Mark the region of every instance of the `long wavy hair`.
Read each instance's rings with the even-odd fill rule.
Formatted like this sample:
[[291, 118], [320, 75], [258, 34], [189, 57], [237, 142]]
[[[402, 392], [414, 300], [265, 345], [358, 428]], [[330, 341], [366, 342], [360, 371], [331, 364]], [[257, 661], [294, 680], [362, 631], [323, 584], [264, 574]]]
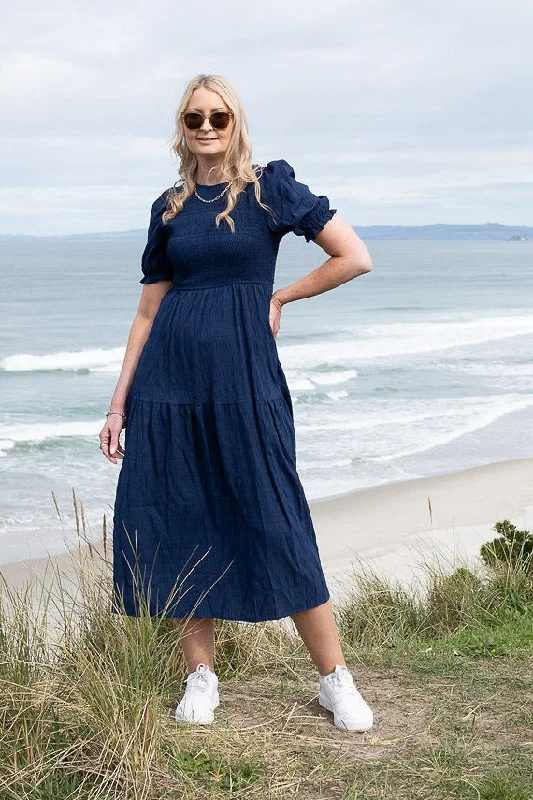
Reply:
[[234, 87], [223, 76], [211, 74], [199, 74], [189, 82], [182, 96], [175, 118], [175, 132], [171, 142], [171, 151], [176, 154], [180, 162], [178, 170], [182, 185], [177, 188], [178, 179], [167, 195], [167, 206], [162, 216], [163, 223], [167, 222], [179, 213], [188, 197], [194, 193], [198, 163], [197, 156], [189, 148], [186, 142], [182, 113], [186, 108], [195, 89], [203, 87], [219, 94], [234, 114], [234, 122], [232, 135], [220, 166], [222, 173], [229, 182], [226, 208], [215, 217], [217, 229], [224, 218], [234, 234], [236, 225], [230, 215], [235, 206], [239, 193], [245, 189], [248, 183], [253, 183], [256, 200], [263, 209], [272, 212], [272, 209], [261, 201], [261, 190], [259, 180], [264, 165], [252, 164], [252, 149], [248, 131], [248, 125], [244, 108]]

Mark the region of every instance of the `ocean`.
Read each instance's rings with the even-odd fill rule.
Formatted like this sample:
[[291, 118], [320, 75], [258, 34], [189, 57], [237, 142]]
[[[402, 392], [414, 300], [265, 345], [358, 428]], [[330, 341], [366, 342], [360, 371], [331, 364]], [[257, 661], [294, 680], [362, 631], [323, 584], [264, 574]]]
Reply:
[[[309, 501], [390, 482], [451, 472], [500, 460], [532, 456], [533, 435], [533, 242], [527, 241], [367, 241], [375, 269], [322, 295], [286, 304], [276, 344], [294, 403], [298, 471]], [[2, 290], [0, 303], [0, 563], [61, 552], [77, 543], [72, 493], [82, 505], [89, 539], [99, 539], [105, 514], [110, 529], [119, 464], [113, 465], [100, 454], [98, 437], [118, 376], [130, 327], [140, 294], [142, 237], [80, 239], [0, 239]], [[318, 266], [328, 257], [315, 245], [289, 234], [282, 240], [274, 288], [289, 285]]]

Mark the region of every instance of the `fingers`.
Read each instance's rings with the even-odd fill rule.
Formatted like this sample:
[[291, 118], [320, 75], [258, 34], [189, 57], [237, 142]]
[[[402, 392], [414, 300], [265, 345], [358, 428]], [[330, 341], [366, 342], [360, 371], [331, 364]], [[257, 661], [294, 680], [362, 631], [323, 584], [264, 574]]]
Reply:
[[111, 431], [109, 427], [105, 426], [100, 435], [100, 448], [105, 457], [110, 461], [115, 464], [117, 463], [117, 459], [123, 459], [125, 452], [119, 440], [120, 431]]
[[274, 323], [273, 326], [272, 324], [271, 326], [269, 322], [269, 326], [274, 339], [276, 339], [280, 327], [279, 324]]
[[269, 320], [269, 324], [272, 334], [275, 339], [280, 328], [280, 317], [279, 313], [274, 313]]
[[[276, 303], [271, 303], [271, 308], [269, 312], [269, 325], [274, 339], [276, 339], [278, 332], [280, 328], [280, 322], [281, 316], [280, 311]], [[273, 305], [275, 310], [271, 309]]]
[[108, 460], [115, 464], [117, 463], [117, 459], [124, 459], [125, 452], [119, 443], [113, 454], [108, 444], [101, 444], [101, 450], [102, 452]]

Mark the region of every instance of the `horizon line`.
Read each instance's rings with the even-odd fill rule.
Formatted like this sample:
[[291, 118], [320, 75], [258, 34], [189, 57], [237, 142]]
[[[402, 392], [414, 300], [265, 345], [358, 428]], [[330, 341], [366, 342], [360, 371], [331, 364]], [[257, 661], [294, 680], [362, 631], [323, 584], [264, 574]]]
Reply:
[[[431, 223], [413, 224], [375, 223], [364, 225], [350, 225], [354, 230], [358, 229], [379, 228], [400, 228], [404, 229], [441, 227], [480, 228], [488, 227], [495, 228], [503, 228], [524, 229], [533, 231], [533, 227], [525, 224], [508, 224], [496, 222], [474, 223], [437, 223]], [[13, 233], [0, 233], [0, 238], [21, 238], [32, 239], [55, 238], [66, 238], [76, 236], [97, 236], [133, 234], [138, 235], [147, 235], [148, 228], [80, 232], [57, 234], [35, 234]]]

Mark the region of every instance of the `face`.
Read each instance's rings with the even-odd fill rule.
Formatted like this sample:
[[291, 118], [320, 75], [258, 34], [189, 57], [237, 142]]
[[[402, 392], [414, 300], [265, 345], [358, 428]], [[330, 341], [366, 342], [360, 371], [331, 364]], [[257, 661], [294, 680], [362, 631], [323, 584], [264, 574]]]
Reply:
[[184, 112], [200, 112], [205, 116], [200, 128], [196, 130], [190, 130], [184, 126], [185, 139], [190, 150], [200, 157], [207, 156], [206, 161], [210, 161], [210, 156], [219, 156], [226, 151], [229, 144], [235, 123], [235, 119], [231, 115], [229, 125], [224, 129], [214, 129], [209, 120], [209, 114], [215, 111], [226, 111], [231, 110], [219, 94], [204, 87], [200, 87], [194, 90]]

